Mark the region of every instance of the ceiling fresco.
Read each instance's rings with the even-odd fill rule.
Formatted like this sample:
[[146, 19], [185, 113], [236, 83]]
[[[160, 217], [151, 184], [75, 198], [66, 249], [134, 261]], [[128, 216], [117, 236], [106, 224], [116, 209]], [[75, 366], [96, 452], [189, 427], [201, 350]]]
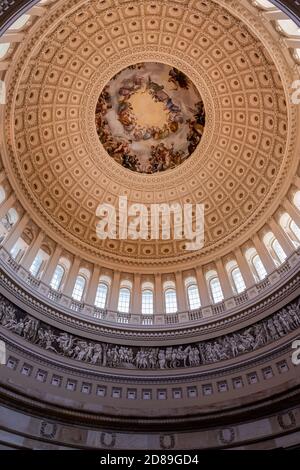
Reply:
[[205, 123], [205, 111], [203, 102], [198, 91], [192, 82], [184, 73], [173, 67], [160, 63], [150, 63], [135, 64], [126, 68], [112, 78], [100, 95], [96, 109], [96, 125], [99, 138], [105, 149], [114, 160], [124, 167], [135, 172], [151, 174], [175, 168], [189, 158], [200, 142], [204, 131]]

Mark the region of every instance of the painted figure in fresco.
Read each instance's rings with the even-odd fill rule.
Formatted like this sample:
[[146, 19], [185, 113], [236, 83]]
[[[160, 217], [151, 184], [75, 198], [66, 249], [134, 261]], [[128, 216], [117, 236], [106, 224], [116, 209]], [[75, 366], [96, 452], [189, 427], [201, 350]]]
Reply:
[[178, 88], [182, 88], [188, 90], [189, 88], [190, 82], [186, 75], [182, 72], [175, 68], [172, 68], [169, 73], [169, 82], [173, 83], [175, 86], [175, 90], [178, 90]]
[[[125, 168], [132, 171], [151, 174], [172, 169], [184, 162], [196, 149], [202, 138], [205, 125], [205, 112], [204, 105], [194, 86], [184, 74], [175, 68], [171, 68], [162, 64], [140, 64], [129, 67], [118, 73], [104, 89], [99, 99], [96, 107], [95, 120], [98, 136], [105, 150], [116, 162]], [[139, 99], [144, 94], [149, 93], [154, 102], [164, 104], [165, 121], [160, 117], [161, 125], [150, 125], [141, 124], [135, 113], [130, 99], [135, 93], [139, 93]], [[193, 104], [186, 105], [185, 93], [193, 93]], [[143, 146], [143, 142], [147, 143], [149, 141], [148, 145]]]

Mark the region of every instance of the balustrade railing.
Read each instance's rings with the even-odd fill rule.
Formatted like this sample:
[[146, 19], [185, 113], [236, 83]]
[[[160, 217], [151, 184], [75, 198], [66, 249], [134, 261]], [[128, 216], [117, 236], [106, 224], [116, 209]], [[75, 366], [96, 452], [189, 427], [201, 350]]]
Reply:
[[213, 305], [212, 308], [214, 315], [216, 315], [224, 313], [226, 311], [226, 307], [224, 302], [221, 302], [221, 303]]
[[200, 309], [196, 309], [198, 310], [193, 310], [188, 312], [189, 316], [189, 321], [196, 321], [201, 319], [202, 318], [203, 318], [202, 314], [202, 310]]
[[269, 278], [267, 278], [265, 279], [256, 285], [256, 287], [258, 291], [259, 292], [263, 291], [269, 287], [271, 283], [270, 282]]
[[48, 295], [48, 299], [49, 299], [55, 302], [59, 302], [61, 300], [62, 294], [63, 293], [54, 290], [50, 288]]
[[243, 292], [243, 293], [238, 295], [235, 299], [235, 302], [237, 306], [243, 305], [244, 303], [248, 302], [249, 299], [248, 294], [247, 292]]
[[84, 306], [85, 304], [81, 302], [75, 301], [77, 300], [72, 299], [71, 302], [70, 306], [71, 310], [77, 312], [81, 312], [84, 308]]
[[289, 272], [290, 268], [289, 262], [287, 260], [284, 264], [278, 267], [277, 272], [281, 275], [283, 275]]
[[93, 317], [98, 319], [102, 319], [102, 320], [106, 318], [107, 312], [105, 309], [100, 309], [96, 307], [94, 307], [94, 310]]
[[29, 272], [26, 280], [27, 283], [33, 287], [38, 288], [40, 284], [40, 281], [36, 278], [30, 273]]
[[266, 295], [294, 274], [300, 270], [300, 248], [288, 259], [272, 273], [262, 281], [256, 284], [242, 293], [226, 299], [222, 302], [194, 310], [169, 314], [161, 312], [156, 312], [152, 315], [146, 315], [132, 312], [128, 313], [117, 312], [112, 310], [98, 308], [94, 305], [87, 304], [83, 301], [79, 302], [72, 298], [46, 284], [41, 280], [35, 277], [14, 260], [2, 245], [0, 248], [0, 268], [5, 272], [20, 285], [31, 292], [33, 296], [38, 297], [46, 303], [59, 310], [87, 317], [109, 323], [115, 323], [125, 325], [139, 325], [145, 327], [168, 325], [170, 326], [185, 323], [201, 321], [204, 318], [219, 316], [223, 316], [227, 314], [232, 313], [237, 309], [242, 307], [244, 308], [252, 302]]

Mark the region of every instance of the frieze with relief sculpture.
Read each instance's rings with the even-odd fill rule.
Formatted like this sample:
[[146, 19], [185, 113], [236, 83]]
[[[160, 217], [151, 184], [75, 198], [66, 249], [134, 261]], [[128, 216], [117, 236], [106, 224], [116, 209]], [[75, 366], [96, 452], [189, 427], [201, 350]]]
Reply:
[[165, 370], [198, 366], [217, 363], [226, 360], [233, 359], [244, 354], [257, 350], [287, 335], [300, 327], [300, 298], [275, 314], [242, 330], [212, 340], [189, 344], [164, 347], [135, 347], [91, 341], [56, 329], [32, 317], [16, 307], [1, 295], [0, 300], [0, 325], [6, 329], [22, 337], [26, 340], [48, 351], [65, 357], [96, 366], [125, 369]]

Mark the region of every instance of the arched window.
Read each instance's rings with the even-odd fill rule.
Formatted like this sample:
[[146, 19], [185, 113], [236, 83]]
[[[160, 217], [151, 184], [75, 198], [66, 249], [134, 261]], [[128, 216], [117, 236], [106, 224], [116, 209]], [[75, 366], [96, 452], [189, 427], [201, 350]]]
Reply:
[[224, 299], [224, 297], [219, 279], [218, 277], [215, 277], [211, 279], [209, 283], [211, 293], [214, 303], [218, 303], [223, 301]]
[[15, 208], [10, 208], [7, 213], [6, 216], [7, 219], [11, 227], [15, 225], [19, 219], [19, 217], [18, 213]]
[[187, 289], [188, 298], [190, 310], [195, 310], [200, 308], [201, 307], [201, 303], [200, 299], [198, 286], [195, 284], [191, 284], [193, 285], [189, 285]]
[[178, 310], [177, 301], [176, 290], [173, 288], [169, 288], [165, 290], [165, 310], [167, 314], [169, 314], [176, 313]]
[[275, 237], [273, 233], [269, 232], [264, 236], [263, 241], [274, 261], [277, 266], [285, 262], [287, 258], [287, 256], [279, 242]]
[[267, 276], [267, 272], [258, 254], [256, 254], [252, 259], [252, 263], [255, 270], [255, 272], [257, 276], [260, 281], [264, 280]]
[[294, 49], [293, 50], [293, 56], [299, 64], [300, 60], [300, 48], [296, 48]]
[[0, 44], [0, 59], [4, 58], [4, 57], [7, 53], [10, 46], [10, 43], [2, 43], [4, 44]]
[[295, 36], [300, 37], [300, 29], [294, 21], [290, 19], [279, 19], [281, 20], [277, 20], [277, 23], [283, 32], [284, 33], [288, 36]]
[[27, 14], [23, 14], [7, 29], [13, 31], [18, 31], [22, 29], [26, 24], [30, 18], [30, 15]]
[[267, 272], [263, 263], [255, 248], [253, 247], [247, 249], [245, 253], [245, 257], [253, 274], [256, 281], [256, 282], [260, 282], [261, 281], [267, 277]]
[[43, 259], [41, 255], [39, 254], [38, 253], [34, 260], [29, 270], [31, 274], [35, 277], [37, 276], [43, 263]]
[[299, 211], [300, 209], [300, 191], [297, 191], [294, 196], [293, 201], [294, 204]]
[[15, 244], [10, 251], [10, 253], [12, 257], [15, 261], [19, 263], [25, 253], [28, 248], [28, 244], [21, 238], [19, 238], [17, 242]]
[[52, 289], [57, 290], [60, 288], [65, 272], [65, 270], [61, 265], [57, 265], [57, 266], [53, 275], [50, 285]]
[[6, 104], [6, 85], [4, 81], [2, 80], [0, 80], [0, 104]]
[[[298, 225], [292, 220], [291, 219], [290, 228], [291, 230], [294, 234], [298, 240], [299, 242], [300, 240], [300, 229]], [[299, 244], [298, 245], [299, 247]]]
[[16, 259], [18, 254], [20, 250], [20, 248], [16, 245], [18, 244], [15, 244], [10, 251], [10, 253], [13, 259]]
[[121, 313], [129, 313], [131, 296], [131, 292], [129, 288], [125, 287], [122, 287], [119, 292], [118, 307], [118, 311]]
[[82, 299], [86, 283], [86, 279], [83, 276], [79, 275], [80, 276], [77, 276], [73, 291], [72, 296], [73, 299], [80, 302]]
[[300, 247], [300, 229], [299, 227], [294, 221], [288, 213], [283, 213], [285, 214], [282, 214], [279, 220], [280, 225], [283, 229], [296, 248]]
[[95, 306], [102, 309], [105, 309], [106, 305], [108, 291], [108, 287], [106, 283], [100, 282], [97, 289], [95, 301]]
[[274, 6], [270, 1], [266, 0], [256, 0], [255, 4], [256, 3], [257, 4], [265, 10], [269, 9], [270, 8], [274, 8]]
[[232, 279], [237, 293], [239, 294], [245, 291], [246, 290], [246, 286], [241, 272], [239, 268], [240, 267], [237, 267], [233, 269], [231, 273]]
[[277, 256], [278, 260], [281, 264], [284, 263], [287, 258], [287, 256], [277, 239], [274, 239], [271, 245], [272, 249], [273, 249], [276, 256]]
[[2, 243], [7, 235], [11, 230], [18, 220], [19, 217], [17, 211], [13, 208], [9, 209], [9, 210], [5, 216], [0, 219], [0, 243]]
[[4, 202], [6, 198], [6, 193], [3, 187], [1, 185], [0, 188], [0, 203], [1, 205], [3, 201]]
[[232, 289], [235, 294], [239, 294], [245, 291], [246, 287], [243, 276], [239, 267], [236, 260], [234, 259], [226, 263], [226, 269], [228, 276]]
[[47, 247], [43, 247], [43, 248], [39, 250], [29, 270], [31, 274], [35, 277], [40, 277], [45, 266], [49, 258], [49, 252]]
[[148, 315], [146, 314], [152, 315], [154, 312], [154, 300], [153, 291], [150, 289], [144, 289], [142, 292], [142, 314]]

